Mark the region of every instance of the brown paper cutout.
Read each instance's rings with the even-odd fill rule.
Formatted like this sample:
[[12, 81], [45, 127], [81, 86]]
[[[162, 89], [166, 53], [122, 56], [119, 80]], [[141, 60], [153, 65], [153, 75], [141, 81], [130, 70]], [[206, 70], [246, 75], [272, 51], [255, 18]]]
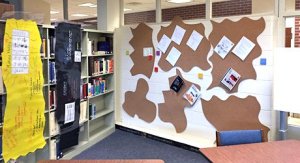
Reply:
[[[215, 87], [220, 86], [225, 89], [228, 93], [230, 91], [220, 82], [225, 74], [227, 72], [228, 68], [232, 68], [241, 75], [241, 79], [239, 81], [235, 86], [229, 93], [236, 93], [240, 82], [246, 79], [256, 79], [256, 73], [254, 68], [252, 64], [253, 60], [260, 56], [262, 51], [257, 41], [257, 37], [262, 33], [265, 28], [265, 22], [263, 18], [261, 18], [258, 20], [252, 20], [245, 17], [236, 22], [226, 19], [220, 23], [215, 22], [211, 21], [213, 29], [209, 37], [209, 40], [213, 46], [213, 48], [216, 46], [223, 36], [225, 36], [228, 38], [236, 45], [243, 36], [247, 37], [251, 41], [255, 44], [255, 46], [244, 61], [243, 61], [233, 53], [230, 51], [224, 59], [224, 61], [215, 51], [209, 59], [213, 65], [212, 73], [213, 79], [212, 83], [208, 89]], [[230, 50], [232, 51], [234, 47]]]
[[[179, 92], [177, 94], [176, 92], [172, 90], [164, 91], [163, 92], [165, 103], [159, 104], [158, 105], [158, 109], [160, 119], [165, 122], [170, 122], [175, 128], [177, 133], [179, 133], [183, 132], [186, 128], [187, 124], [187, 120], [185, 115], [184, 108], [190, 106], [189, 102], [185, 99], [183, 98], [183, 94], [189, 89], [192, 84], [193, 83], [189, 82], [183, 78], [179, 70], [177, 70], [176, 73], [177, 75], [173, 76], [174, 77], [169, 78], [169, 85], [172, 85], [171, 84], [177, 76], [178, 75], [179, 76], [183, 79], [184, 83]], [[200, 90], [200, 86], [196, 85], [195, 86]]]
[[136, 91], [135, 92], [129, 91], [125, 93], [125, 100], [122, 106], [125, 111], [132, 117], [134, 117], [134, 115], [137, 115], [138, 117], [146, 122], [150, 123], [155, 119], [156, 115], [156, 107], [154, 103], [146, 99], [146, 96], [149, 90], [148, 83], [143, 79], [139, 79], [137, 85]]
[[[129, 41], [130, 45], [134, 48], [134, 50], [130, 56], [134, 64], [130, 71], [132, 75], [133, 76], [139, 74], [143, 74], [149, 78], [149, 80], [153, 72], [154, 63], [155, 59], [155, 50], [152, 41], [152, 35], [153, 29], [148, 26], [144, 23], [140, 23], [135, 29], [131, 29], [133, 36], [133, 38]], [[153, 55], [152, 60], [149, 60], [148, 57], [144, 57], [143, 54], [143, 48], [145, 48], [146, 47], [152, 47], [153, 49]]]
[[267, 134], [270, 129], [261, 123], [258, 118], [260, 110], [260, 105], [255, 96], [248, 96], [247, 98], [243, 99], [234, 96], [230, 96], [227, 100], [223, 101], [215, 96], [214, 95], [210, 101], [201, 100], [204, 114], [206, 118], [218, 131], [227, 130], [231, 130], [254, 129], [263, 129], [263, 140], [266, 141], [268, 140]]
[[[190, 71], [195, 66], [199, 67], [203, 70], [207, 70], [211, 67], [207, 60], [207, 56], [211, 46], [208, 40], [205, 35], [204, 31], [205, 29], [203, 24], [185, 24], [180, 17], [176, 16], [172, 21], [170, 25], [166, 27], [161, 27], [161, 28], [157, 36], [158, 43], [164, 34], [170, 38], [171, 39], [173, 33], [176, 26], [177, 25], [178, 25], [186, 30], [185, 34], [182, 40], [180, 45], [177, 45], [173, 40], [170, 44], [165, 54], [162, 54], [161, 58], [158, 64], [163, 71], [168, 71], [172, 69], [173, 67], [166, 59], [167, 56], [172, 48], [173, 47], [177, 48], [181, 53], [181, 55], [176, 63], [174, 67], [176, 66], [182, 68], [183, 71], [186, 72]], [[197, 31], [199, 33], [204, 37], [195, 52], [187, 45], [186, 44], [193, 30]]]

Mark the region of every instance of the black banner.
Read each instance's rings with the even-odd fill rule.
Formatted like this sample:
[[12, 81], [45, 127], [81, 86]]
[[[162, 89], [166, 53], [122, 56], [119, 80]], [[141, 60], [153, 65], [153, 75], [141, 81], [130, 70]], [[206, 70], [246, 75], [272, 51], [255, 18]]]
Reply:
[[78, 144], [79, 128], [80, 102], [80, 91], [81, 69], [81, 62], [75, 59], [81, 54], [81, 26], [73, 24], [65, 23], [59, 23], [55, 31], [56, 42], [55, 45], [55, 63], [57, 83], [56, 88], [57, 105], [56, 112], [56, 118], [60, 127], [60, 146], [61, 150], [65, 149]]

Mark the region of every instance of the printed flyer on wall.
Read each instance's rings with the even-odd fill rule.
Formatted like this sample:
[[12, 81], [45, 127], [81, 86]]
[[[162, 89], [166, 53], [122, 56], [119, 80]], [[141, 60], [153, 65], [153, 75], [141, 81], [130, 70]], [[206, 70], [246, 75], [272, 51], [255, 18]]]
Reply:
[[191, 86], [188, 90], [183, 96], [183, 98], [184, 98], [192, 105], [195, 103], [200, 96], [200, 92], [198, 88], [194, 85], [191, 85]]
[[239, 76], [241, 75], [234, 70], [235, 69], [229, 68], [225, 75], [221, 81], [221, 83], [225, 85], [229, 90], [232, 90], [233, 88], [239, 80], [241, 76]]

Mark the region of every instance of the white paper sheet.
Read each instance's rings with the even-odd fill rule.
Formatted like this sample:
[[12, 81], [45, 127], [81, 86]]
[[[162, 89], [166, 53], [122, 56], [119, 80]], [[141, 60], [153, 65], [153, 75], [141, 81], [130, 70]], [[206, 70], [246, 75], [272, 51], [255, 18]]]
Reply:
[[196, 51], [196, 50], [201, 42], [203, 38], [203, 36], [199, 33], [197, 31], [193, 30], [193, 31], [189, 38], [187, 42], [187, 45], [192, 49], [194, 50], [192, 51]]
[[65, 104], [65, 119], [64, 123], [67, 124], [65, 123], [73, 122], [75, 119], [75, 102], [71, 102], [73, 103], [69, 103]]
[[224, 59], [228, 53], [229, 53], [231, 49], [234, 45], [235, 44], [230, 41], [232, 40], [230, 40], [225, 36], [224, 35], [217, 45], [214, 50], [222, 59]]
[[181, 42], [183, 38], [186, 31], [186, 30], [181, 27], [177, 25], [176, 26], [172, 35], [171, 40], [173, 40], [176, 44], [180, 45]]
[[12, 39], [12, 57], [11, 64], [12, 62], [11, 68], [12, 74], [28, 74], [29, 70], [29, 33], [28, 31], [18, 30], [13, 30]]
[[74, 62], [81, 62], [81, 51], [75, 51], [74, 54]]
[[165, 35], [164, 34], [158, 44], [158, 48], [164, 53], [165, 53], [169, 46], [171, 42], [171, 39], [167, 36]]
[[151, 47], [146, 47], [144, 48], [143, 49], [143, 55], [144, 57], [148, 57], [149, 55], [153, 56], [153, 48]]
[[249, 54], [254, 47], [255, 45], [254, 43], [244, 36], [241, 39], [232, 51], [235, 55], [237, 55], [240, 59], [244, 61], [245, 59]]
[[179, 51], [174, 47], [173, 46], [167, 57], [166, 58], [166, 59], [173, 67], [175, 65], [181, 54], [181, 52]]

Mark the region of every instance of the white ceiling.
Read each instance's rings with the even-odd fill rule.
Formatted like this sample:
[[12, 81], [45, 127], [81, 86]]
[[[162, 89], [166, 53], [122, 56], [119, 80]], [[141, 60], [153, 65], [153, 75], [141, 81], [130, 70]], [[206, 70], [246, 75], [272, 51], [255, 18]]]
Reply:
[[[85, 7], [83, 7], [77, 6], [84, 3], [90, 3], [97, 4], [97, 0], [70, 0], [68, 1], [68, 5], [69, 19], [72, 20], [81, 19], [92, 18], [97, 17], [97, 8]], [[157, 1], [155, 0], [124, 0], [124, 8], [128, 9], [132, 9], [124, 13], [128, 13], [139, 12], [144, 11], [155, 10], [156, 6], [155, 2]], [[51, 11], [56, 11], [60, 12], [56, 14], [51, 14], [51, 19], [57, 19], [54, 21], [59, 21], [63, 20], [63, 0], [43, 0], [49, 3], [51, 7]], [[161, 0], [161, 6], [164, 10], [164, 8], [169, 8], [185, 6], [200, 4], [205, 3], [205, 0], [193, 0], [193, 2], [180, 4], [170, 3], [165, 0]], [[88, 16], [78, 17], [72, 16], [72, 14], [85, 14]], [[212, 0], [212, 2], [225, 1], [227, 0]]]

